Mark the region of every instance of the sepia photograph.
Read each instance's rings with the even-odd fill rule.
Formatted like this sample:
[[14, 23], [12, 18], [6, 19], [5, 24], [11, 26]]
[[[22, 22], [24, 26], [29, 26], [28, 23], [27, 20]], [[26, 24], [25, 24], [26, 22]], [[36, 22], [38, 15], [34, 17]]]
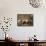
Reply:
[[33, 14], [17, 14], [17, 26], [33, 26]]

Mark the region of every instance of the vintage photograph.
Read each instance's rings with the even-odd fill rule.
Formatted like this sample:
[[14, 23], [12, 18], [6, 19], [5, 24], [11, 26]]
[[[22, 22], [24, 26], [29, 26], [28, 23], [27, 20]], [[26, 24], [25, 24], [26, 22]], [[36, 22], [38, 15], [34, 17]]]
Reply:
[[17, 26], [33, 26], [33, 14], [17, 14]]

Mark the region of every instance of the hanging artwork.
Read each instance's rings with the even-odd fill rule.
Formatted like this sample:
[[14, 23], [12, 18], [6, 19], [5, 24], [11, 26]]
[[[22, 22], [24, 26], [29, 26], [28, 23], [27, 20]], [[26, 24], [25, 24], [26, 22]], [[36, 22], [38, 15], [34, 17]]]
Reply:
[[44, 2], [45, 4], [45, 1], [43, 0], [29, 0], [30, 5], [35, 8], [37, 8], [43, 5]]
[[33, 26], [33, 14], [17, 14], [17, 25], [20, 26]]
[[5, 32], [9, 31], [10, 25], [11, 27], [12, 19], [13, 18], [7, 17], [3, 17], [3, 23], [1, 29]]

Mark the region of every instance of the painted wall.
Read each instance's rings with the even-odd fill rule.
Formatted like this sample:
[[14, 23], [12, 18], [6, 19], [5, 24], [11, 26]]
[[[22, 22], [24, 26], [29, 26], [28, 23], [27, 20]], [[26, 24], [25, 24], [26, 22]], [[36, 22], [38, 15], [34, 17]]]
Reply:
[[[37, 39], [42, 40], [46, 39], [46, 38], [45, 38], [46, 36], [45, 35], [46, 33], [45, 33], [46, 31], [45, 31], [45, 22], [46, 20], [45, 21], [46, 9], [45, 6], [44, 7], [40, 7], [40, 8], [33, 8], [33, 7], [31, 7], [31, 5], [30, 5], [28, 0], [0, 0], [0, 15], [1, 17], [0, 18], [4, 16], [6, 16], [6, 17], [8, 16], [8, 17], [12, 17], [13, 19], [12, 25], [10, 29], [10, 31], [7, 32], [10, 34], [11, 37], [14, 37], [14, 39], [17, 39], [17, 40], [28, 40], [29, 39], [29, 37], [31, 37], [35, 34], [37, 35]], [[17, 26], [17, 14], [33, 14], [33, 17], [34, 17], [34, 25], [30, 27], [19, 27]], [[4, 35], [3, 31], [0, 30], [0, 39], [4, 39], [4, 36], [3, 35]], [[12, 36], [11, 35], [12, 35]]]

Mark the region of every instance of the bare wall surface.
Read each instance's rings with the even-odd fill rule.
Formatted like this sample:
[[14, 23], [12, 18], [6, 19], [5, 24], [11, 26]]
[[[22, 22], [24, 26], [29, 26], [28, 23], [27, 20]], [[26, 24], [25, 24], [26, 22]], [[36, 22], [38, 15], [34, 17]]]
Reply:
[[[0, 0], [0, 16], [5, 17], [4, 16], [8, 17], [6, 16], [14, 18], [13, 19], [12, 25], [10, 31], [9, 29], [8, 34], [13, 35], [10, 37], [14, 37], [14, 39], [21, 40], [28, 40], [30, 36], [30, 39], [35, 33], [37, 35], [37, 39], [42, 40], [46, 40], [45, 36], [46, 38], [46, 34], [45, 31], [46, 33], [45, 29], [46, 30], [45, 26], [46, 28], [45, 23], [46, 19], [45, 21], [46, 12], [46, 8], [45, 7], [35, 8], [31, 7], [31, 5], [30, 5], [28, 0]], [[30, 27], [29, 26], [27, 27], [18, 27], [17, 24], [17, 14], [33, 14], [33, 16], [34, 24], [33, 22], [34, 25]], [[4, 34], [3, 31], [0, 30], [0, 39], [4, 39], [4, 35], [3, 37]], [[0, 20], [2, 18], [0, 17]]]

